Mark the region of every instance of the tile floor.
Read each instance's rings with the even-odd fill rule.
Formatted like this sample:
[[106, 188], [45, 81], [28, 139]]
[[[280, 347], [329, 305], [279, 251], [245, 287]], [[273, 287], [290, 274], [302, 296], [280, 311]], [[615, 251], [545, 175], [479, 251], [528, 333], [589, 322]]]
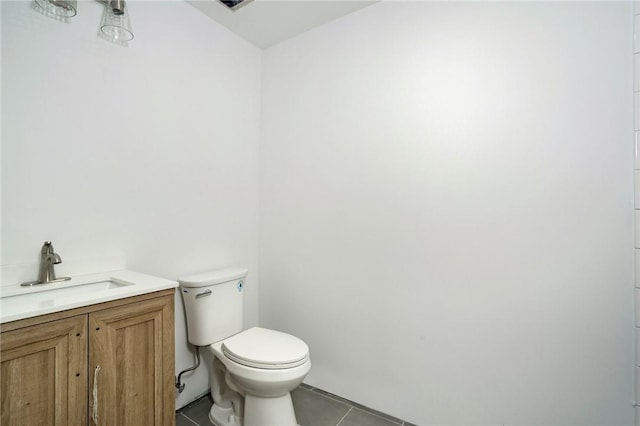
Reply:
[[[415, 425], [362, 406], [358, 404], [316, 388], [303, 384], [291, 393], [298, 422], [302, 426], [396, 426], [400, 425], [411, 426]], [[206, 395], [176, 412], [176, 426], [212, 426], [207, 417], [211, 402], [210, 395]]]

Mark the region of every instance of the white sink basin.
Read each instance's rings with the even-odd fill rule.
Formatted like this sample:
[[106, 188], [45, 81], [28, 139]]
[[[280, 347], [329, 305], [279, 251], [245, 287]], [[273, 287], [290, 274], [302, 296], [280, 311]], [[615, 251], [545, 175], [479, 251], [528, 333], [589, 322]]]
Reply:
[[2, 288], [0, 295], [0, 323], [6, 322], [104, 302], [177, 287], [177, 282], [129, 271], [117, 271], [115, 272], [72, 277], [69, 281], [23, 287], [18, 285]]
[[26, 309], [33, 309], [50, 307], [58, 305], [64, 305], [77, 300], [80, 295], [85, 296], [98, 293], [102, 293], [110, 290], [117, 289], [135, 284], [117, 280], [104, 280], [106, 281], [92, 282], [62, 287], [55, 287], [61, 283], [44, 284], [37, 286], [29, 287], [33, 290], [32, 292], [3, 297], [1, 300], [2, 308], [6, 304], [18, 303]]

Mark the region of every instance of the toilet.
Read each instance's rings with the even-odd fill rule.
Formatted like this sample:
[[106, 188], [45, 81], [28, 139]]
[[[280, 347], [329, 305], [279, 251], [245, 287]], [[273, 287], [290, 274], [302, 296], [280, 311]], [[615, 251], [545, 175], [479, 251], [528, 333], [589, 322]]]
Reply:
[[297, 426], [296, 418], [290, 392], [302, 383], [311, 366], [308, 346], [301, 339], [283, 332], [257, 327], [243, 330], [243, 295], [247, 269], [233, 268], [184, 277], [179, 279], [187, 320], [188, 341], [192, 344], [198, 346], [214, 360], [209, 364], [211, 392], [214, 403], [209, 413], [209, 420], [217, 426]]

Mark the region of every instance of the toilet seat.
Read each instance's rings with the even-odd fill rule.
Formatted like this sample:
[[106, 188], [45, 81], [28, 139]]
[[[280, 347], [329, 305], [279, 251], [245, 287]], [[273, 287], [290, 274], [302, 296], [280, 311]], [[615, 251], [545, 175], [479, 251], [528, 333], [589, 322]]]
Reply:
[[308, 345], [300, 339], [291, 335], [273, 330], [255, 327], [230, 337], [222, 342], [221, 349], [225, 357], [241, 365], [260, 369], [279, 370], [297, 367], [307, 362], [309, 355]]

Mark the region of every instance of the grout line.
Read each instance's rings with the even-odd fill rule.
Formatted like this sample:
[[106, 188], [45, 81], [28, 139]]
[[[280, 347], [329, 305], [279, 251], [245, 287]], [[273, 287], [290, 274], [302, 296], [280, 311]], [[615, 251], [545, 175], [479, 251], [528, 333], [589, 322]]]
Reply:
[[318, 392], [313, 392], [316, 394], [323, 397], [342, 404], [351, 408], [355, 407], [354, 406], [348, 403], [343, 400], [338, 399], [333, 397], [332, 396], [323, 394]]
[[199, 424], [187, 416], [182, 413], [179, 415], [181, 415], [194, 424], [198, 426], [200, 426]]
[[350, 407], [349, 409], [336, 425], [337, 426], [339, 426], [342, 422], [353, 409], [353, 407]]
[[373, 416], [386, 421], [393, 424], [401, 426], [404, 425], [404, 421], [397, 419], [403, 423], [399, 423], [389, 418], [384, 417], [373, 412], [357, 407], [352, 407], [354, 408], [369, 415]]
[[338, 395], [332, 394], [319, 388], [312, 388], [311, 392], [324, 397], [328, 399], [359, 410], [360, 411], [391, 423], [395, 425], [402, 426], [407, 422], [402, 419], [391, 416], [387, 414], [371, 408], [362, 405], [355, 402], [342, 397]]

